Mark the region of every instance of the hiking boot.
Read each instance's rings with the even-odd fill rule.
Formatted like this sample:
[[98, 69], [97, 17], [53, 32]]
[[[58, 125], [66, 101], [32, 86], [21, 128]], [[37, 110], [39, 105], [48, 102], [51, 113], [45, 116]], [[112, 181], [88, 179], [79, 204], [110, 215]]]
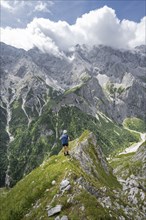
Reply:
[[70, 155], [68, 151], [66, 155]]

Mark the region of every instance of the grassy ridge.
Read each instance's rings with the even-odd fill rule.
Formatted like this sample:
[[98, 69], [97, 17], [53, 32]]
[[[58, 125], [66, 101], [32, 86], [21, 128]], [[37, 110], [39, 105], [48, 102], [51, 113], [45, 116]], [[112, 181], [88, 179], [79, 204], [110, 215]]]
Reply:
[[10, 161], [11, 173], [12, 181], [11, 179], [12, 186], [19, 180], [23, 177], [23, 175], [28, 173], [42, 162], [47, 155], [51, 155], [56, 154], [61, 150], [61, 144], [59, 138], [61, 134], [61, 129], [67, 129], [71, 140], [72, 140], [80, 136], [85, 129], [92, 131], [96, 135], [98, 143], [101, 147], [104, 153], [108, 155], [113, 152], [117, 149], [124, 148], [128, 147], [131, 143], [139, 140], [139, 134], [132, 133], [115, 124], [111, 121], [99, 115], [99, 119], [93, 117], [84, 113], [76, 107], [62, 107], [57, 114], [48, 106], [40, 118], [35, 121], [31, 123], [30, 127], [24, 130], [22, 128], [21, 130], [17, 129], [17, 134], [14, 141], [12, 142], [10, 147], [11, 151]]
[[[89, 182], [92, 186], [98, 189], [99, 187], [104, 186], [110, 187], [110, 189], [114, 188], [119, 186], [116, 180], [112, 175], [106, 175], [105, 171], [99, 167], [99, 163], [96, 168], [99, 173], [100, 173], [100, 177], [98, 178], [87, 175], [80, 167], [78, 162], [74, 159], [65, 157], [62, 152], [57, 156], [52, 156], [47, 160], [39, 167], [34, 170], [28, 175], [23, 179], [16, 184], [16, 186], [9, 191], [0, 191], [1, 215], [1, 220], [5, 220], [12, 219], [10, 220], [31, 219], [42, 219], [46, 220], [48, 219], [46, 207], [51, 203], [52, 207], [58, 204], [58, 203], [63, 205], [62, 215], [64, 214], [68, 215], [70, 219], [79, 219], [84, 216], [88, 216], [87, 220], [88, 219], [100, 219], [104, 216], [104, 219], [111, 219], [109, 216], [108, 210], [104, 209], [103, 208], [93, 195], [90, 194], [83, 188], [79, 190], [79, 189], [75, 182], [79, 177], [83, 177], [85, 181]], [[71, 185], [70, 197], [74, 195], [74, 199], [75, 203], [71, 205], [67, 201], [69, 197], [66, 193], [62, 196], [60, 196], [55, 199], [53, 199], [55, 195], [60, 193], [59, 190], [60, 182], [65, 178], [69, 178]], [[76, 140], [70, 143], [70, 148], [76, 147]], [[80, 208], [84, 205], [86, 211], [82, 212]], [[56, 184], [52, 185], [52, 180], [56, 180]], [[90, 157], [94, 156], [91, 148]], [[81, 141], [82, 137], [78, 140]], [[54, 218], [48, 218], [53, 220]]]

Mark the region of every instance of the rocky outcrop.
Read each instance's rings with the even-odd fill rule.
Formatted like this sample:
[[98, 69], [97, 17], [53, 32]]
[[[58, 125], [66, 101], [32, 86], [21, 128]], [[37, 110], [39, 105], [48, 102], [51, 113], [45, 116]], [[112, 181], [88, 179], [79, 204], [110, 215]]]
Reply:
[[[146, 178], [145, 180], [146, 174], [145, 170], [146, 166], [146, 154], [145, 149], [146, 143], [144, 142], [139, 142], [141, 145], [136, 152], [128, 152], [114, 159], [113, 158], [113, 163], [117, 163], [116, 164], [114, 168], [114, 173], [118, 178], [119, 182], [121, 183], [122, 187], [121, 199], [128, 202], [133, 207], [133, 211], [138, 209], [139, 210], [139, 214], [135, 213], [135, 219], [141, 219], [139, 220], [143, 219], [146, 211], [146, 204], [145, 200], [146, 196]], [[126, 213], [128, 213], [130, 209], [127, 209]], [[140, 214], [139, 218], [138, 217]]]
[[[146, 177], [146, 149], [145, 151], [146, 147], [146, 140], [139, 148], [136, 153], [132, 158], [132, 162], [134, 163], [138, 161], [141, 163], [141, 169], [139, 173], [136, 174], [140, 177]], [[146, 188], [146, 185], [145, 186]]]
[[49, 217], [61, 212], [62, 206], [60, 205], [58, 205], [54, 207], [49, 209], [48, 212], [48, 217]]
[[62, 192], [67, 191], [69, 191], [71, 188], [70, 182], [66, 179], [64, 181], [63, 179], [61, 183], [60, 184], [60, 189]]
[[[142, 179], [140, 179], [136, 176], [132, 174], [132, 175], [129, 176], [125, 181], [121, 180], [120, 181], [123, 187], [122, 190], [121, 198], [124, 200], [125, 200], [129, 203], [127, 204], [131, 204], [133, 208], [133, 210], [139, 210], [139, 214], [137, 214], [135, 215], [135, 219], [143, 219], [146, 211], [146, 204], [145, 200], [146, 196], [145, 197], [146, 188], [140, 183], [142, 180], [142, 184], [143, 183]], [[142, 216], [138, 218], [138, 215]], [[145, 178], [144, 176], [143, 178]]]
[[95, 175], [95, 173], [98, 177], [98, 174], [96, 170], [96, 165], [102, 166], [103, 170], [108, 174], [109, 174], [110, 169], [108, 165], [105, 157], [100, 147], [98, 146], [96, 138], [94, 134], [92, 133], [90, 133], [86, 138], [86, 135], [80, 143], [80, 139], [76, 146], [71, 152], [71, 156], [79, 161], [82, 168], [90, 175]]

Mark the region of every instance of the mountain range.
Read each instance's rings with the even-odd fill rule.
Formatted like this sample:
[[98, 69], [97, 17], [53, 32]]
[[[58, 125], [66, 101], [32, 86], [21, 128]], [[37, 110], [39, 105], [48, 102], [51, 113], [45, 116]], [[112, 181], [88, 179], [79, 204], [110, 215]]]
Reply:
[[[143, 159], [145, 142], [141, 140], [142, 135], [145, 135], [146, 129], [146, 116], [145, 112], [146, 106], [146, 46], [143, 45], [130, 50], [116, 49], [102, 45], [91, 47], [84, 45], [76, 45], [70, 52], [63, 51], [62, 55], [56, 56], [51, 53], [42, 53], [38, 48], [34, 48], [28, 51], [12, 47], [1, 42], [0, 47], [1, 52], [0, 59], [1, 100], [0, 109], [0, 126], [1, 130], [0, 141], [0, 168], [0, 187], [14, 187], [7, 195], [10, 200], [14, 196], [13, 191], [19, 197], [16, 192], [20, 190], [19, 186], [23, 187], [23, 181], [27, 193], [27, 178], [36, 178], [37, 172], [41, 172], [39, 166], [44, 163], [48, 168], [50, 163], [56, 163], [55, 160], [60, 160], [63, 164], [63, 156], [57, 156], [61, 149], [61, 144], [59, 139], [64, 129], [67, 129], [72, 144], [76, 150], [76, 140], [85, 130], [89, 130], [92, 134], [92, 142], [96, 142], [94, 152], [88, 152], [88, 155], [82, 158], [82, 153], [84, 156], [84, 149], [81, 150], [80, 159], [73, 150], [72, 155], [73, 159], [65, 159], [65, 163], [69, 163], [69, 168], [71, 161], [79, 161], [79, 166], [81, 170], [77, 175], [76, 180], [80, 178], [81, 172], [84, 178], [78, 184], [86, 190], [85, 197], [89, 194], [91, 195], [90, 201], [92, 201], [92, 197], [95, 193], [95, 204], [101, 208], [104, 212], [99, 213], [99, 219], [133, 219], [139, 207], [142, 211], [137, 214], [142, 220], [145, 210], [145, 204], [138, 199], [143, 196], [145, 189], [143, 178], [145, 174], [143, 170], [139, 175], [140, 169], [144, 170], [145, 158]], [[20, 210], [12, 211], [14, 207], [10, 207], [10, 211], [5, 219], [23, 219], [38, 219], [35, 214], [32, 215], [27, 213], [31, 203], [37, 202], [40, 196], [35, 197], [24, 201], [18, 197], [18, 202], [22, 203], [27, 208], [27, 212]], [[136, 181], [135, 178], [139, 178], [136, 186], [139, 190], [136, 196], [137, 201], [134, 205], [135, 198], [131, 198], [135, 208], [135, 212], [132, 212], [130, 205], [130, 185], [132, 181]], [[119, 154], [136, 142], [140, 143], [139, 151], [124, 156]], [[99, 170], [94, 169], [99, 156], [101, 157], [100, 162], [105, 171], [104, 178], [99, 175]], [[110, 164], [114, 170], [114, 175], [110, 167], [110, 177], [113, 181], [111, 185], [107, 186], [108, 177], [106, 168]], [[47, 188], [45, 184], [52, 184], [44, 182], [40, 192], [36, 183], [36, 187], [38, 189], [35, 193], [44, 193]], [[101, 193], [97, 185], [92, 184], [98, 181], [107, 192]], [[121, 183], [126, 191], [120, 202], [121, 191]], [[63, 180], [62, 175], [65, 175], [64, 171], [58, 171], [59, 181]], [[116, 196], [118, 205], [111, 205], [111, 199]], [[82, 212], [79, 219], [94, 219], [94, 217], [85, 217]], [[97, 196], [98, 192], [105, 195], [105, 200]], [[90, 183], [89, 179], [92, 174], [92, 170], [95, 176]], [[110, 192], [114, 187], [120, 192]], [[89, 166], [82, 164], [82, 159], [86, 161]], [[79, 210], [89, 205], [80, 205]], [[137, 167], [135, 172], [133, 167], [136, 161]], [[68, 216], [72, 219], [78, 219], [74, 216]], [[54, 176], [47, 181], [53, 181]], [[113, 213], [118, 209], [118, 215]], [[87, 185], [94, 185], [93, 189]], [[102, 204], [109, 204], [107, 208]], [[132, 168], [127, 167], [128, 162]], [[73, 181], [73, 176], [71, 179], [65, 181]], [[90, 142], [86, 145], [90, 148]], [[101, 146], [99, 152], [97, 146]], [[53, 190], [52, 196], [56, 195]], [[126, 200], [128, 209], [122, 207], [126, 207]], [[94, 153], [98, 158], [94, 158]], [[59, 168], [59, 163], [55, 166]], [[94, 167], [89, 167], [91, 163]], [[78, 168], [74, 166], [75, 171]], [[66, 204], [68, 209], [70, 205]], [[110, 157], [109, 161], [105, 160]], [[87, 203], [86, 199], [83, 203]], [[89, 209], [88, 214], [91, 214]], [[81, 203], [80, 194], [79, 199]]]

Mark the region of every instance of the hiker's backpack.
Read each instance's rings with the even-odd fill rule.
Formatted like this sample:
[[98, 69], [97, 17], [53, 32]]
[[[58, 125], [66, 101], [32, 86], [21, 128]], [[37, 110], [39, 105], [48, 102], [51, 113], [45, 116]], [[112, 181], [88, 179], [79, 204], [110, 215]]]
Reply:
[[62, 144], [67, 144], [68, 142], [68, 135], [67, 134], [63, 134], [61, 137], [61, 140]]

